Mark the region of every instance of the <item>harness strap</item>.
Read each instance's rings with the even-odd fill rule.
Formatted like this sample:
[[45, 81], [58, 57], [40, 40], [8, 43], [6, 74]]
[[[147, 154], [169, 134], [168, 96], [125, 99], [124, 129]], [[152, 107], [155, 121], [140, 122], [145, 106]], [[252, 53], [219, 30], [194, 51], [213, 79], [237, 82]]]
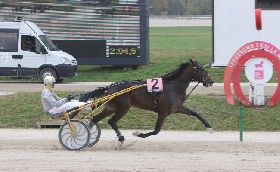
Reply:
[[155, 112], [158, 112], [158, 105], [157, 96], [157, 92], [151, 92], [151, 94], [153, 98], [154, 108]]

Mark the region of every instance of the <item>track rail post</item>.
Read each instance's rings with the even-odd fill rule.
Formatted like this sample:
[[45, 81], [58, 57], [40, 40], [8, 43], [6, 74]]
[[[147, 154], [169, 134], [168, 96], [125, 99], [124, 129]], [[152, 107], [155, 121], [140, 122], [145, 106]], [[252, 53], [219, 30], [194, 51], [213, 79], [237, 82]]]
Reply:
[[243, 141], [243, 108], [241, 105], [239, 108], [239, 125], [240, 137], [240, 141]]

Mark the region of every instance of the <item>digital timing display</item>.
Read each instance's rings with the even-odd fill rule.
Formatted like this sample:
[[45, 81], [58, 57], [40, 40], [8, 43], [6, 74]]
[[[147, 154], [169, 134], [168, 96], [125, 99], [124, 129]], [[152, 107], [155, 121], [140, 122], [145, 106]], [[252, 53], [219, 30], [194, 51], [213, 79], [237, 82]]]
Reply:
[[133, 58], [137, 57], [138, 51], [137, 53], [138, 49], [137, 51], [137, 46], [109, 46], [109, 57], [124, 57], [122, 58], [133, 57]]

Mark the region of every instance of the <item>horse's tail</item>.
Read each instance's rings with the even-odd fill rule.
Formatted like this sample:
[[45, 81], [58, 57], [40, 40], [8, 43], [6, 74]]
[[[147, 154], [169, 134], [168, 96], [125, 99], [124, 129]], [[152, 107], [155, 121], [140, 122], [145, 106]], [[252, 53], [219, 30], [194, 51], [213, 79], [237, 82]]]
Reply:
[[89, 100], [87, 99], [93, 98], [100, 97], [104, 95], [106, 91], [106, 89], [107, 91], [109, 87], [107, 86], [105, 87], [99, 87], [96, 89], [92, 91], [84, 93], [81, 94], [80, 97], [79, 101], [81, 102], [85, 102]]

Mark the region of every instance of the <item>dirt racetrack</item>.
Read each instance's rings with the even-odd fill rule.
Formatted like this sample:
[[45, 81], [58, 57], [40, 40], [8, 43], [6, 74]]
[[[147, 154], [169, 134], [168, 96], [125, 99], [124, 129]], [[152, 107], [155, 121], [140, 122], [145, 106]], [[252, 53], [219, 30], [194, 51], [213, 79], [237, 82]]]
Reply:
[[58, 129], [0, 129], [0, 171], [63, 171], [72, 172], [79, 171], [116, 172], [123, 171], [127, 172], [136, 171], [140, 172], [153, 171], [167, 172], [198, 171], [211, 171], [215, 172], [220, 171], [230, 171], [234, 172], [241, 171], [248, 171], [252, 172], [263, 171], [280, 171], [280, 148], [279, 150], [280, 142], [279, 133], [256, 133], [252, 132], [243, 134], [243, 142], [239, 141], [239, 132], [219, 132], [212, 134], [201, 131], [163, 131], [158, 135], [143, 139], [131, 135], [132, 131], [121, 131], [126, 139], [123, 149], [116, 149], [117, 140], [113, 130], [102, 130], [101, 138], [97, 144], [92, 147], [88, 147], [81, 151], [68, 151], [62, 148], [58, 140]]

